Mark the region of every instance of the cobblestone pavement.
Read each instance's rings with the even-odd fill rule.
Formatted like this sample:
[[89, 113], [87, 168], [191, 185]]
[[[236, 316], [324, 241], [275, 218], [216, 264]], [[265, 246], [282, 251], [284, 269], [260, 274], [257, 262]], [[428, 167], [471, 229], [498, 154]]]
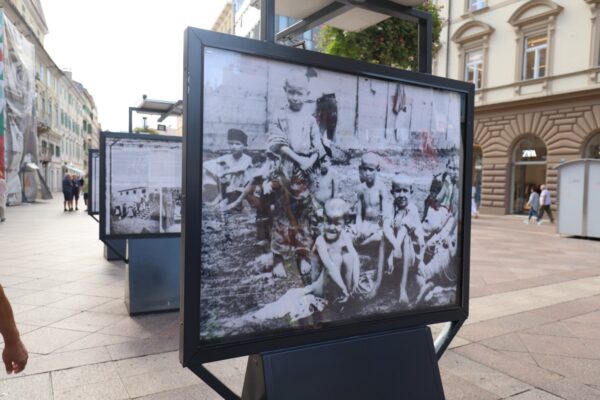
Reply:
[[[69, 399], [142, 399], [147, 400], [220, 398], [178, 362], [178, 314], [174, 312], [130, 317], [124, 304], [125, 265], [121, 262], [108, 262], [103, 257], [103, 245], [98, 239], [98, 224], [83, 211], [62, 212], [61, 199], [7, 208], [7, 222], [0, 224], [0, 280], [12, 303], [19, 328], [31, 355], [26, 372], [15, 376], [0, 375], [0, 399], [64, 400]], [[440, 362], [447, 399], [512, 399], [516, 400], [551, 399], [600, 399], [600, 240], [559, 237], [552, 225], [524, 225], [520, 216], [483, 216], [473, 221], [470, 318]], [[240, 358], [208, 365], [210, 369], [233, 389], [240, 393], [246, 360]]]

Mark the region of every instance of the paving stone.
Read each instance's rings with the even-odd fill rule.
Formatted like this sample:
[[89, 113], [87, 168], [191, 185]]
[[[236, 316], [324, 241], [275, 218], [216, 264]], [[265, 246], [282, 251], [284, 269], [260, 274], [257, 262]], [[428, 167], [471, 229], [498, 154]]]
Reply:
[[82, 399], [89, 400], [122, 400], [131, 399], [122, 381], [118, 378], [112, 380], [96, 383], [61, 389], [54, 388], [54, 400], [78, 400]]
[[64, 389], [87, 385], [110, 381], [119, 380], [120, 378], [115, 365], [114, 362], [105, 362], [57, 371], [51, 372], [52, 382], [54, 389]]
[[64, 329], [70, 329], [80, 331], [95, 332], [114, 325], [126, 318], [122, 316], [105, 313], [92, 312], [88, 311], [82, 311], [51, 325], [52, 327]]
[[57, 308], [61, 308], [80, 311], [88, 311], [91, 309], [99, 306], [113, 300], [112, 298], [84, 295], [69, 295], [68, 297], [62, 300], [52, 303], [52, 307]]
[[22, 334], [22, 339], [26, 346], [29, 352], [32, 352], [40, 354], [49, 354], [56, 350], [65, 346], [89, 334], [90, 333], [71, 330], [58, 329], [49, 327], [39, 327], [41, 328], [28, 333]]
[[13, 379], [0, 381], [0, 399], [5, 400], [24, 400], [29, 399], [34, 400], [53, 400], [53, 395], [49, 373], [47, 373], [29, 376], [17, 375]]

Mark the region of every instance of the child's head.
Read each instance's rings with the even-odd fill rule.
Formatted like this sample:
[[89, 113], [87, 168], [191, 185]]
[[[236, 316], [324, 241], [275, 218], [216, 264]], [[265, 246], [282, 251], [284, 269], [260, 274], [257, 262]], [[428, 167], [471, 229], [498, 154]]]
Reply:
[[338, 239], [344, 227], [345, 216], [347, 211], [347, 206], [344, 200], [335, 198], [329, 200], [325, 203], [324, 210], [325, 217], [324, 236], [327, 241], [332, 242]]
[[298, 70], [291, 70], [288, 74], [285, 81], [284, 90], [286, 93], [289, 106], [292, 111], [299, 111], [301, 110], [309, 92], [308, 88], [309, 84], [308, 78], [305, 74]]
[[229, 129], [227, 135], [228, 144], [231, 151], [234, 156], [241, 156], [244, 150], [247, 146], [247, 135], [242, 130], [238, 129]]
[[391, 192], [394, 199], [394, 203], [397, 208], [403, 209], [407, 207], [408, 203], [413, 192], [412, 182], [408, 176], [404, 174], [396, 174], [392, 181], [392, 187]]
[[380, 169], [380, 162], [379, 158], [376, 154], [368, 152], [364, 154], [361, 158], [361, 163], [359, 167], [360, 180], [368, 185], [372, 185], [375, 180], [376, 174]]

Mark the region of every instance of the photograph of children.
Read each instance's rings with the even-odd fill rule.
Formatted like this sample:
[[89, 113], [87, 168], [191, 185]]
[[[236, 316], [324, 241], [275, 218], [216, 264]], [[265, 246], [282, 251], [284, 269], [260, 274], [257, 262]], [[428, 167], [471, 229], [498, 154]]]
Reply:
[[314, 329], [324, 325], [456, 306], [459, 300], [461, 261], [459, 235], [462, 155], [461, 94], [269, 60], [206, 47], [204, 57], [202, 212], [200, 320], [200, 339], [206, 343], [285, 331]]
[[169, 141], [145, 139], [142, 134], [135, 138], [106, 137], [106, 173], [105, 178], [106, 200], [106, 235], [127, 235], [177, 233], [181, 231], [181, 173], [182, 146], [180, 141]]

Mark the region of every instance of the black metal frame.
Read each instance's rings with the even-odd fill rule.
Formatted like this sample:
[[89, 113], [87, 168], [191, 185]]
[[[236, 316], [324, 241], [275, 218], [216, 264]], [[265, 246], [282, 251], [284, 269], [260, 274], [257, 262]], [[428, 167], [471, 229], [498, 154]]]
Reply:
[[[180, 362], [194, 371], [199, 370], [202, 363], [244, 355], [314, 343], [340, 338], [415, 326], [451, 321], [455, 322], [448, 338], [452, 337], [468, 316], [471, 176], [474, 99], [474, 86], [471, 84], [430, 75], [361, 62], [254, 40], [192, 28], [188, 28], [185, 35], [184, 80], [184, 96], [183, 189], [184, 197], [182, 229], [181, 286], [180, 316], [182, 328], [180, 332]], [[203, 345], [200, 340], [199, 308], [201, 248], [201, 182], [203, 139], [203, 60], [205, 47], [217, 48], [289, 63], [320, 68], [336, 72], [347, 73], [460, 93], [463, 98], [462, 121], [463, 125], [462, 138], [463, 145], [461, 179], [462, 188], [461, 223], [459, 230], [461, 241], [462, 266], [458, 305], [416, 314], [408, 312], [375, 320], [359, 321], [339, 326], [331, 326], [309, 332], [276, 334], [261, 338], [257, 337], [235, 343]]]
[[87, 176], [88, 183], [88, 202], [87, 211], [88, 215], [94, 218], [94, 216], [99, 214], [99, 211], [94, 212], [93, 207], [91, 207], [93, 203], [92, 199], [94, 195], [93, 192], [93, 178], [95, 173], [93, 159], [101, 157], [98, 149], [88, 149], [88, 178]]
[[291, 26], [275, 34], [275, 0], [261, 0], [261, 39], [270, 42], [281, 40], [299, 35], [344, 13], [354, 8], [359, 8], [387, 15], [418, 24], [419, 41], [418, 50], [418, 64], [419, 72], [432, 74], [432, 16], [427, 12], [419, 10], [387, 0], [367, 0], [360, 2], [353, 0], [337, 0]]
[[105, 221], [106, 215], [106, 196], [110, 195], [106, 191], [106, 162], [106, 153], [107, 139], [129, 139], [145, 141], [158, 141], [181, 142], [182, 137], [155, 135], [126, 133], [118, 132], [101, 132], [100, 137], [100, 191], [99, 224], [100, 240], [107, 243], [107, 240], [133, 238], [131, 239], [154, 238], [179, 237], [181, 233], [163, 233], [141, 234], [107, 234]]

